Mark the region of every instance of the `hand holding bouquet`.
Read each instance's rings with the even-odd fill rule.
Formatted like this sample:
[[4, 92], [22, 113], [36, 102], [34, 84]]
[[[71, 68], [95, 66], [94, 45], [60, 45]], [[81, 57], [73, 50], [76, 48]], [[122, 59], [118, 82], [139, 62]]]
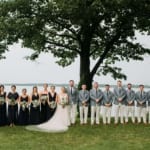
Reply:
[[41, 103], [44, 105], [45, 105], [48, 99], [48, 96], [46, 95], [42, 95], [40, 98]]
[[18, 102], [14, 99], [8, 99], [8, 104], [12, 106], [16, 105], [17, 103]]
[[25, 111], [26, 108], [28, 108], [28, 103], [25, 101], [23, 101], [20, 103], [20, 107], [21, 106], [23, 111]]
[[38, 99], [36, 100], [34, 100], [31, 102], [33, 107], [36, 108], [40, 105], [40, 103]]
[[51, 101], [50, 103], [49, 101], [49, 106], [51, 109], [55, 109], [56, 107], [56, 102], [55, 101]]
[[60, 106], [61, 104], [64, 109], [65, 107], [68, 103], [68, 102], [67, 98], [61, 98], [60, 104]]
[[5, 102], [5, 98], [4, 97], [0, 97], [0, 105], [3, 105]]

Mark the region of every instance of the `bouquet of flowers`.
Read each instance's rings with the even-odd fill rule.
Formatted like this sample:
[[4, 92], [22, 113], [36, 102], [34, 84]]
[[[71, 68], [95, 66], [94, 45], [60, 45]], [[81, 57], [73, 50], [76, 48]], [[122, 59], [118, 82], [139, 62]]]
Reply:
[[48, 99], [48, 96], [46, 95], [44, 95], [40, 97], [40, 99], [41, 103], [45, 105]]
[[51, 101], [50, 103], [49, 101], [49, 107], [53, 109], [56, 108], [56, 102], [55, 101]]
[[18, 102], [14, 99], [8, 99], [8, 104], [12, 106], [16, 105], [17, 103]]
[[28, 108], [28, 103], [25, 101], [23, 101], [20, 103], [20, 107], [21, 106], [23, 111], [25, 111], [26, 108]]
[[37, 108], [40, 104], [39, 100], [33, 100], [32, 103], [34, 108]]
[[0, 105], [2, 105], [6, 102], [5, 101], [4, 97], [0, 97]]
[[68, 100], [65, 98], [61, 98], [60, 105], [62, 105], [63, 108], [68, 104]]

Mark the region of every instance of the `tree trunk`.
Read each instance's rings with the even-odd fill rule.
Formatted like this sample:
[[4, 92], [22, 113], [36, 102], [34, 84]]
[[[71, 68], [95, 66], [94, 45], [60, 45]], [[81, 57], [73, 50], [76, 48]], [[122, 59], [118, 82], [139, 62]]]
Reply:
[[88, 54], [89, 53], [83, 53], [85, 54], [81, 54], [80, 57], [80, 80], [78, 88], [81, 89], [81, 85], [84, 84], [88, 85], [87, 86], [87, 89], [90, 90], [92, 86], [92, 82], [93, 78], [90, 73], [90, 58]]

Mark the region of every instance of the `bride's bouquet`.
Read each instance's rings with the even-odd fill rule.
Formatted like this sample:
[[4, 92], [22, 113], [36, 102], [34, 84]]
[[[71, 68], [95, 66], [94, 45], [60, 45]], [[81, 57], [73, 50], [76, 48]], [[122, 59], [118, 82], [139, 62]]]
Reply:
[[8, 104], [11, 106], [13, 106], [17, 104], [17, 101], [14, 99], [8, 99]]
[[46, 95], [42, 95], [40, 98], [41, 103], [44, 105], [45, 105], [48, 99], [48, 96]]
[[60, 104], [64, 109], [65, 107], [68, 103], [68, 102], [67, 98], [61, 98]]
[[25, 101], [23, 101], [20, 103], [20, 107], [21, 106], [23, 111], [25, 111], [26, 108], [28, 108], [28, 103]]
[[56, 102], [55, 101], [51, 101], [50, 103], [49, 101], [49, 107], [53, 109], [57, 108], [56, 107]]
[[2, 105], [6, 102], [5, 101], [4, 97], [0, 97], [0, 105]]
[[39, 100], [34, 100], [31, 102], [34, 108], [37, 108], [40, 104]]

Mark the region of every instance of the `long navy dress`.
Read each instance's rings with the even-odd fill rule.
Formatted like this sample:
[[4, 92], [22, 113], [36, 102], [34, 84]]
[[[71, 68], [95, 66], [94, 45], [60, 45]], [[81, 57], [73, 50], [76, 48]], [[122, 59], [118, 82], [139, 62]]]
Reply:
[[[29, 123], [29, 109], [26, 107], [24, 110], [21, 105], [20, 108], [18, 122], [19, 125], [28, 125]], [[20, 102], [28, 102], [29, 101], [29, 97], [28, 96], [24, 97], [21, 96], [20, 98]]]
[[[34, 107], [33, 108], [33, 104], [31, 102], [30, 113], [30, 124], [39, 124], [40, 122], [40, 106]], [[34, 93], [31, 98], [32, 98], [32, 101], [37, 100], [39, 100], [39, 94], [35, 95]]]
[[[17, 104], [13, 106], [9, 105], [8, 108], [8, 122], [9, 124], [13, 123], [16, 124], [17, 123], [18, 111], [18, 104]], [[17, 100], [19, 97], [19, 95], [16, 91], [15, 93], [9, 92], [7, 97], [9, 98], [7, 99], [12, 99]]]
[[[47, 107], [48, 105], [47, 100], [45, 104], [41, 103], [41, 107], [40, 118], [40, 122], [42, 123], [47, 121]], [[48, 100], [48, 94], [41, 94], [41, 98], [42, 96], [47, 97], [46, 99]]]
[[[56, 109], [56, 108], [53, 109], [49, 107], [51, 106], [47, 105], [47, 120], [49, 120], [53, 115]], [[49, 91], [48, 95], [49, 97], [49, 101], [52, 102], [52, 101], [55, 102], [57, 94], [56, 91], [53, 96]]]
[[[3, 105], [2, 103], [0, 106], [0, 126], [6, 125], [7, 123], [6, 110], [6, 100]], [[5, 101], [6, 99], [6, 92], [2, 93], [4, 94], [0, 94], [0, 98], [4, 99]]]

